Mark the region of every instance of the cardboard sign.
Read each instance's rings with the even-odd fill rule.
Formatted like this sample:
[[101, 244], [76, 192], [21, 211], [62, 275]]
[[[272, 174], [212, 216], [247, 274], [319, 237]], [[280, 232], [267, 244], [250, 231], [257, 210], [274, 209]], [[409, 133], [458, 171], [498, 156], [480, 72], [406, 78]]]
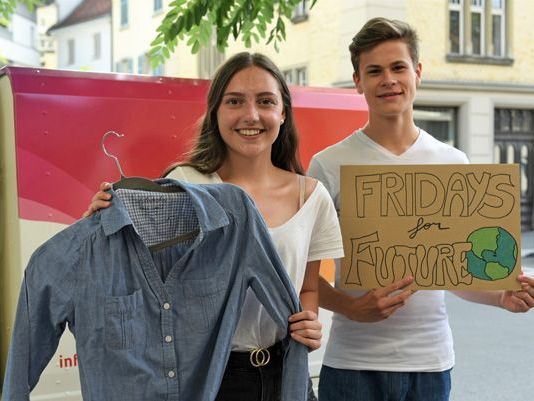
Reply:
[[341, 166], [341, 214], [340, 218], [345, 254], [341, 264], [342, 288], [377, 288], [384, 287], [406, 276], [414, 276], [414, 289], [458, 289], [481, 290], [514, 289], [521, 288], [515, 278], [521, 273], [520, 242], [520, 195], [519, 166], [510, 164], [466, 165], [429, 165]]

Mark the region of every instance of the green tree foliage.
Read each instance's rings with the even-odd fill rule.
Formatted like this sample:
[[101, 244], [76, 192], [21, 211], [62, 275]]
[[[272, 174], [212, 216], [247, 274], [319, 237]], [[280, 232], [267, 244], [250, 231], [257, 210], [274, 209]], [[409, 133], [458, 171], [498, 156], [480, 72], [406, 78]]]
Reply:
[[33, 11], [34, 7], [40, 5], [42, 2], [42, 0], [0, 0], [0, 20], [3, 20], [6, 24], [8, 20], [9, 21], [16, 7], [16, 4], [19, 3], [24, 4], [31, 11]]
[[[241, 38], [246, 47], [251, 47], [253, 42], [258, 43], [263, 39], [267, 44], [272, 43], [278, 52], [279, 42], [284, 41], [286, 36], [284, 20], [290, 19], [295, 8], [301, 0], [175, 0], [170, 3], [170, 9], [157, 29], [158, 35], [151, 44], [150, 57], [153, 66], [157, 66], [169, 58], [179, 41], [185, 41], [195, 55], [201, 48], [210, 44], [211, 38], [215, 33], [217, 49], [222, 52], [227, 45], [228, 39], [231, 34], [235, 40]], [[311, 8], [315, 4], [317, 0], [312, 0]]]

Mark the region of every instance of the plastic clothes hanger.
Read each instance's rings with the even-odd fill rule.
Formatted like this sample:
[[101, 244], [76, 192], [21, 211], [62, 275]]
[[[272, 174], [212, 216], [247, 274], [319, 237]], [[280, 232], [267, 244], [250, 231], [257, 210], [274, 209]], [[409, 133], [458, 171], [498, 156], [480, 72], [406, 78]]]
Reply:
[[110, 154], [105, 147], [105, 141], [108, 136], [112, 134], [120, 138], [124, 137], [124, 134], [121, 134], [115, 131], [108, 131], [103, 136], [101, 140], [101, 147], [105, 155], [113, 159], [116, 164], [120, 174], [120, 180], [112, 184], [114, 189], [125, 189], [140, 190], [154, 192], [170, 193], [183, 192], [183, 189], [174, 185], [170, 186], [163, 186], [149, 179], [141, 177], [126, 177], [123, 172], [122, 168], [118, 159], [115, 155]]

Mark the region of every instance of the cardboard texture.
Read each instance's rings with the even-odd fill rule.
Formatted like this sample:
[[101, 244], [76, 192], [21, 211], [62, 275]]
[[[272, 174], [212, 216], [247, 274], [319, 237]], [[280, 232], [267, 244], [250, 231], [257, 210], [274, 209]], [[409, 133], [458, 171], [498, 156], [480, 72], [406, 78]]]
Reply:
[[340, 218], [345, 254], [341, 262], [341, 287], [346, 288], [381, 288], [409, 275], [414, 276], [414, 289], [457, 289], [480, 290], [520, 289], [516, 278], [521, 273], [520, 242], [520, 193], [519, 166], [515, 164], [500, 164], [482, 165], [467, 164], [463, 165], [401, 165], [341, 166], [341, 214]]

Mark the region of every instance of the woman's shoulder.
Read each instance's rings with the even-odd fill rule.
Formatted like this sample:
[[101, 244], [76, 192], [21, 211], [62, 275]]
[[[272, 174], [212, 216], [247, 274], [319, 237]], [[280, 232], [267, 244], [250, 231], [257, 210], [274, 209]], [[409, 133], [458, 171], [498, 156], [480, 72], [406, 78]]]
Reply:
[[189, 183], [200, 184], [207, 184], [220, 183], [222, 182], [219, 176], [215, 173], [208, 174], [200, 172], [191, 166], [183, 165], [185, 166], [177, 166], [170, 171], [167, 175], [168, 179], [169, 178], [185, 181]]
[[320, 182], [316, 179], [312, 177], [306, 176], [304, 176], [305, 190], [305, 199], [308, 199], [316, 189], [317, 186]]

